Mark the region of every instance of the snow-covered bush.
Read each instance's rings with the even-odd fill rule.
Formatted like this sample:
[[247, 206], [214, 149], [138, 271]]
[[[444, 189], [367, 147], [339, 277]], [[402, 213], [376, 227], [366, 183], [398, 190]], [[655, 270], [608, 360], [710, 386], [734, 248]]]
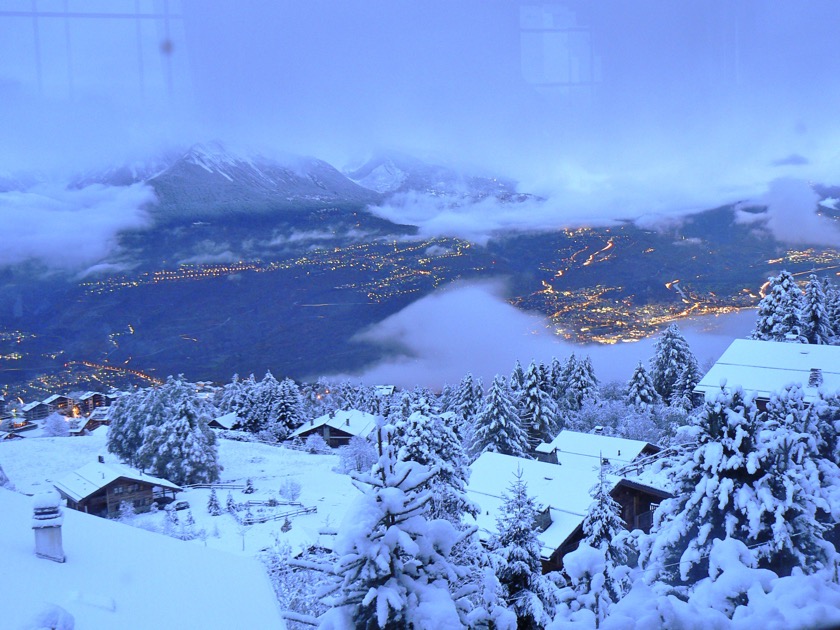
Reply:
[[43, 428], [44, 435], [50, 437], [66, 437], [70, 435], [70, 425], [68, 419], [62, 415], [56, 412], [54, 412], [47, 416], [44, 421]]
[[352, 436], [347, 445], [343, 446], [338, 449], [340, 458], [339, 471], [346, 474], [353, 472], [364, 472], [370, 470], [371, 466], [376, 462], [377, 456], [375, 448], [371, 441], [360, 436]]
[[299, 481], [289, 478], [285, 478], [280, 484], [279, 489], [279, 495], [289, 502], [295, 502], [300, 496], [302, 487]]
[[323, 454], [330, 453], [331, 450], [322, 436], [317, 433], [311, 433], [306, 439], [304, 447], [307, 452], [314, 454]]

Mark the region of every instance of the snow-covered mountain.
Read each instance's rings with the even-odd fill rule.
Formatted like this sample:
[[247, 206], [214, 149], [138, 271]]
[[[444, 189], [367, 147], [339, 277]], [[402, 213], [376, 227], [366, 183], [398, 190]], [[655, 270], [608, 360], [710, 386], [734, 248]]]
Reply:
[[329, 164], [316, 158], [292, 156], [278, 160], [259, 155], [248, 155], [233, 152], [220, 143], [197, 144], [185, 152], [164, 155], [144, 162], [123, 165], [79, 178], [74, 185], [81, 186], [96, 182], [117, 185], [145, 182], [154, 188], [160, 203], [152, 210], [161, 220], [206, 218], [226, 214], [250, 214], [281, 210], [309, 209], [336, 205], [362, 207], [380, 200], [380, 195], [353, 182]]
[[474, 200], [492, 197], [505, 201], [520, 201], [530, 196], [516, 193], [516, 185], [513, 181], [496, 177], [466, 174], [447, 166], [431, 164], [410, 156], [392, 152], [376, 155], [361, 166], [351, 170], [347, 174], [350, 179], [362, 186], [386, 195], [409, 192], [415, 192], [432, 195]]

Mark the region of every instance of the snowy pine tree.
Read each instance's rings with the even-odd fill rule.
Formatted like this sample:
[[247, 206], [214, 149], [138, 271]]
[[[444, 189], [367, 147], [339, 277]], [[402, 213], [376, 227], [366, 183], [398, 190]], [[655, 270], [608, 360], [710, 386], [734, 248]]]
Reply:
[[815, 275], [810, 274], [802, 303], [801, 317], [802, 333], [809, 344], [828, 345], [832, 342], [834, 335], [827, 311], [826, 304], [826, 298], [820, 282]]
[[655, 514], [655, 522], [650, 536], [645, 539], [640, 560], [650, 576], [658, 576], [665, 582], [691, 584], [708, 575], [708, 558], [713, 539], [731, 537], [753, 542], [762, 529], [752, 516], [755, 505], [751, 487], [761, 475], [755, 453], [757, 409], [739, 388], [732, 393], [722, 387], [714, 400], [706, 402], [701, 414], [695, 418], [696, 448], [687, 450], [675, 467], [676, 496], [663, 502]]
[[602, 553], [604, 560], [604, 590], [596, 596], [601, 600], [598, 607], [602, 615], [606, 613], [610, 605], [619, 601], [630, 588], [627, 566], [628, 550], [625, 537], [626, 531], [625, 524], [621, 517], [621, 507], [610, 495], [612, 484], [606, 478], [603, 463], [600, 468], [599, 481], [595, 488], [593, 500], [584, 519], [582, 527], [584, 535], [583, 542]]
[[465, 427], [471, 425], [474, 421], [476, 414], [480, 411], [480, 406], [476, 389], [476, 384], [471, 374], [468, 373], [462, 380], [455, 393], [453, 410], [459, 415], [462, 421], [461, 425]]
[[529, 442], [532, 449], [544, 442], [549, 442], [557, 436], [559, 423], [557, 406], [548, 391], [544, 389], [539, 369], [536, 364], [532, 361], [527, 369], [518, 398], [518, 412], [521, 424], [527, 433]]
[[327, 599], [333, 608], [320, 618], [322, 627], [350, 627], [376, 629], [458, 627], [460, 623], [458, 612], [449, 590], [450, 584], [463, 575], [464, 569], [454, 564], [449, 557], [452, 547], [462, 538], [452, 524], [444, 520], [427, 520], [425, 513], [431, 494], [419, 490], [436, 472], [414, 462], [401, 461], [390, 444], [393, 427], [380, 425], [377, 429], [378, 462], [369, 473], [354, 475], [354, 484], [364, 493], [349, 508], [335, 541], [334, 549], [339, 558], [331, 571], [338, 578]]
[[[569, 368], [564, 377], [564, 395], [566, 403], [566, 407], [572, 411], [579, 411], [586, 400], [598, 400], [598, 382], [595, 376], [591, 361], [588, 356], [583, 359], [575, 360], [573, 354], [569, 361]], [[562, 425], [557, 428], [562, 429]]]
[[304, 423], [302, 398], [297, 384], [293, 380], [286, 378], [279, 384], [278, 397], [275, 404], [273, 425], [269, 428], [277, 441], [284, 440], [291, 433]]
[[[441, 416], [425, 416], [419, 412], [414, 412], [405, 423], [397, 428], [402, 437], [394, 443], [399, 445], [399, 459], [406, 461], [412, 461], [432, 469], [436, 469], [437, 473], [423, 489], [429, 489], [432, 494], [427, 516], [431, 518], [443, 518], [458, 526], [461, 522], [465, 511], [475, 516], [478, 508], [466, 497], [466, 489], [469, 471], [464, 451], [449, 422]], [[446, 414], [450, 417], [455, 414]]]
[[751, 339], [775, 341], [803, 340], [802, 333], [802, 324], [800, 317], [802, 295], [792, 275], [786, 271], [782, 271], [779, 276], [769, 278], [769, 289], [759, 304], [756, 325], [751, 335]]
[[699, 373], [697, 362], [686, 341], [676, 324], [672, 324], [660, 335], [655, 344], [654, 356], [651, 360], [650, 376], [656, 390], [664, 401], [669, 404], [678, 400], [687, 392], [688, 384], [685, 379], [680, 383], [680, 376], [687, 372], [689, 381], [693, 379], [693, 375]]
[[212, 488], [209, 498], [207, 507], [208, 513], [212, 516], [217, 516], [222, 514], [222, 509], [216, 494], [215, 488]]
[[628, 406], [632, 406], [638, 409], [646, 410], [652, 408], [656, 405], [661, 403], [661, 398], [655, 388], [652, 380], [645, 369], [641, 361], [640, 361], [635, 369], [633, 374], [627, 384], [624, 400]]
[[542, 575], [541, 556], [541, 545], [537, 537], [536, 518], [539, 509], [527, 492], [527, 486], [520, 470], [503, 497], [504, 501], [497, 522], [497, 532], [491, 539], [489, 545], [495, 568], [496, 575], [501, 586], [508, 608], [516, 613], [518, 629], [543, 628], [551, 621], [557, 601], [558, 590], [547, 577]]
[[825, 296], [826, 312], [826, 317], [833, 334], [835, 344], [840, 344], [840, 289], [836, 285], [825, 279], [823, 285], [823, 292]]
[[497, 375], [485, 400], [483, 409], [476, 415], [470, 450], [473, 456], [477, 457], [484, 452], [494, 452], [521, 457], [526, 455], [530, 447], [526, 433], [521, 425], [518, 414], [511, 400], [510, 395], [503, 377]]

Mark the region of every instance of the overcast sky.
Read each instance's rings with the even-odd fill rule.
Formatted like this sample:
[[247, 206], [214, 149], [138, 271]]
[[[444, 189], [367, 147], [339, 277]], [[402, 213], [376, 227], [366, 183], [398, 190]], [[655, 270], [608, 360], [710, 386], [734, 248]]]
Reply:
[[835, 31], [840, 19], [840, 4], [834, 0], [632, 0], [517, 2], [510, 0], [316, 0], [298, 1], [170, 0], [48, 1], [6, 0], [0, 6], [0, 114], [4, 135], [0, 171], [34, 164], [82, 166], [176, 142], [187, 143], [216, 138], [241, 145], [314, 154], [341, 166], [378, 148], [389, 147], [488, 168], [516, 178], [531, 190], [603, 197], [604, 203], [690, 207], [758, 194], [777, 176], [824, 179], [837, 168], [840, 100], [840, 55]]

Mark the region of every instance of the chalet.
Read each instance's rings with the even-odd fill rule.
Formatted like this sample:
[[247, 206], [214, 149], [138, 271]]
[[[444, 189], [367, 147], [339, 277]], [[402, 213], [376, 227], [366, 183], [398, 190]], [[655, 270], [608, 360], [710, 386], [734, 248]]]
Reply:
[[23, 406], [22, 409], [26, 422], [32, 422], [44, 419], [51, 413], [49, 405], [41, 401], [34, 401]]
[[[488, 452], [483, 454], [472, 464], [467, 494], [481, 509], [475, 520], [482, 540], [488, 540], [496, 530], [496, 520], [510, 486], [520, 472], [530, 494], [542, 508], [537, 524], [543, 570], [547, 572], [562, 568], [563, 557], [575, 549], [582, 538], [582, 524], [592, 500], [592, 491], [599, 480], [599, 461], [586, 458], [571, 459], [561, 465]], [[668, 492], [613, 475], [605, 475], [611, 489], [610, 495], [621, 505], [623, 519], [628, 530], [639, 529], [647, 533], [651, 530], [653, 512], [660, 502], [670, 496]]]
[[230, 412], [230, 413], [217, 417], [208, 422], [208, 427], [213, 428], [226, 430], [230, 430], [238, 425], [240, 420], [236, 412]]
[[176, 493], [182, 491], [180, 487], [166, 480], [143, 474], [125, 465], [116, 463], [105, 463], [104, 456], [99, 456], [98, 461], [86, 465], [54, 482], [54, 486], [66, 501], [69, 508], [103, 517], [117, 516], [121, 502], [129, 502], [138, 513], [148, 511], [154, 501], [167, 502], [174, 500]]
[[107, 407], [96, 407], [87, 418], [82, 418], [78, 419], [78, 426], [70, 431], [71, 435], [83, 435], [88, 434], [100, 427], [110, 425], [109, 411]]
[[88, 630], [158, 628], [284, 628], [270, 581], [258, 559], [183, 542], [173, 538], [71, 510], [63, 510], [60, 543], [64, 562], [60, 564], [36, 555], [37, 534], [33, 535], [33, 498], [0, 487], [0, 556], [6, 583], [0, 591], [1, 627], [6, 628], [83, 628]]
[[693, 391], [697, 402], [714, 397], [724, 382], [731, 386], [740, 386], [745, 392], [752, 393], [759, 409], [764, 409], [772, 393], [780, 391], [788, 384], [797, 383], [802, 385], [805, 401], [811, 403], [818, 399], [819, 388], [829, 391], [840, 391], [840, 346], [829, 346], [744, 339], [735, 339], [697, 385]]
[[3, 441], [17, 439], [25, 437], [18, 432], [14, 432], [0, 431], [0, 441]]
[[647, 442], [591, 433], [585, 433], [563, 430], [549, 443], [543, 443], [536, 447], [536, 458], [541, 461], [563, 464], [580, 460], [584, 463], [589, 462], [593, 465], [597, 465], [602, 458], [615, 468], [630, 464], [646, 457], [660, 452], [660, 448]]
[[320, 434], [329, 446], [334, 448], [348, 444], [349, 440], [354, 436], [367, 437], [376, 427], [376, 417], [372, 414], [356, 410], [337, 410], [306, 423], [293, 432], [288, 438], [292, 439], [297, 438], [304, 439], [313, 434]]

